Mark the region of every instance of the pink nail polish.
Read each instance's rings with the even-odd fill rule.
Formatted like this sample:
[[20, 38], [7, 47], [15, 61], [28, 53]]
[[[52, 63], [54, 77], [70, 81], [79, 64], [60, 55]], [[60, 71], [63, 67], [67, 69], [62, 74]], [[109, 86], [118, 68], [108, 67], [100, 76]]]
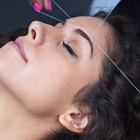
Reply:
[[48, 5], [50, 13], [51, 11], [52, 13], [52, 0], [45, 0]]
[[34, 4], [34, 8], [35, 8], [37, 12], [41, 12], [41, 5], [40, 7], [39, 3], [35, 2]]

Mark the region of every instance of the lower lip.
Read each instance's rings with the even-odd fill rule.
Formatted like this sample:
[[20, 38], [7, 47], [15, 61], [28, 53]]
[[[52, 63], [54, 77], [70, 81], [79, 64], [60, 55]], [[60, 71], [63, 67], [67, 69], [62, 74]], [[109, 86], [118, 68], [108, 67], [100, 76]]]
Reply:
[[27, 61], [23, 53], [23, 49], [22, 51], [21, 48], [13, 41], [8, 42], [11, 44], [9, 45], [12, 45], [16, 50], [21, 57], [26, 63]]

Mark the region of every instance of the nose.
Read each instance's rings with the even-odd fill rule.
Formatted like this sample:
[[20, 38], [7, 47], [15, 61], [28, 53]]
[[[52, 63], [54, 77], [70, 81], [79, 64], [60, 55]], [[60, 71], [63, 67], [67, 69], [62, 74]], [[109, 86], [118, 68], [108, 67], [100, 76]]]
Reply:
[[28, 36], [30, 40], [33, 45], [38, 46], [43, 44], [46, 38], [48, 38], [48, 35], [49, 37], [52, 31], [53, 31], [54, 27], [50, 25], [37, 21], [33, 21], [30, 25], [28, 31]]

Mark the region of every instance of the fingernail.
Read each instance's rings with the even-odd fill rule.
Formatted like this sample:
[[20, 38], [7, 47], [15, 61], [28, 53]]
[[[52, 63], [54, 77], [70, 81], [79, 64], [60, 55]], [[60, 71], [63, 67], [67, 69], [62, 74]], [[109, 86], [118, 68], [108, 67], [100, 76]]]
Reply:
[[35, 2], [34, 4], [34, 8], [35, 8], [37, 12], [41, 12], [41, 5], [40, 7], [39, 3]]
[[50, 13], [51, 11], [52, 13], [52, 0], [45, 0], [48, 5]]

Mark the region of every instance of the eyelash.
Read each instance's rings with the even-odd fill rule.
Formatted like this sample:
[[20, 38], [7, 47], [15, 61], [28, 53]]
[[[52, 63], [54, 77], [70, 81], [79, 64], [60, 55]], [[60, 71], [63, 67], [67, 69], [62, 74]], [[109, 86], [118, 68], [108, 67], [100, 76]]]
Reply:
[[77, 55], [71, 47], [63, 41], [63, 45], [66, 50], [70, 53], [70, 55], [77, 57], [79, 57]]

